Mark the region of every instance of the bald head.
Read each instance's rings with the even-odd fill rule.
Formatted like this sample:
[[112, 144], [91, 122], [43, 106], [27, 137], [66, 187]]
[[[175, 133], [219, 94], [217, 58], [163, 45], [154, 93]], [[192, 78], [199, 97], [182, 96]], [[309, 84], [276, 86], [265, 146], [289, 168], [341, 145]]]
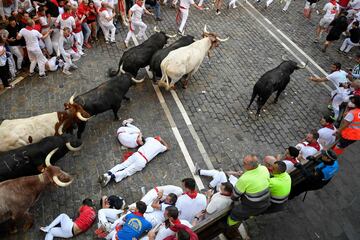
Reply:
[[248, 170], [252, 170], [258, 167], [258, 160], [256, 156], [257, 155], [250, 154], [252, 155], [248, 155], [244, 157], [243, 161], [244, 169]]

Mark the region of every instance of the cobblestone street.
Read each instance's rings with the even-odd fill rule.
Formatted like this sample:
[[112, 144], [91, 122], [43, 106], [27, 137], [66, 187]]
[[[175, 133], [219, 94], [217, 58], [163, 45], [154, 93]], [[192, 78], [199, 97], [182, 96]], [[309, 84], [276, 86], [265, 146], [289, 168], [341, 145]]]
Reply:
[[[186, 90], [178, 87], [176, 91], [214, 167], [226, 170], [240, 169], [241, 160], [246, 154], [255, 153], [261, 157], [283, 153], [286, 147], [297, 144], [312, 129], [320, 127], [319, 120], [326, 112], [330, 94], [324, 86], [307, 80], [311, 73], [305, 69], [294, 72], [287, 88], [280, 97], [277, 104], [273, 104], [273, 95], [268, 101], [260, 117], [255, 118], [255, 102], [251, 112], [246, 111], [254, 84], [262, 74], [280, 64], [284, 55], [292, 59], [292, 55], [273, 37], [242, 7], [229, 10], [224, 7], [220, 16], [215, 16], [212, 6], [208, 1], [205, 5], [210, 8], [201, 12], [192, 8], [187, 24], [186, 33], [199, 39], [206, 23], [209, 31], [217, 32], [223, 38], [229, 36], [230, 40], [211, 51], [211, 59], [206, 57], [198, 72], [193, 75]], [[172, 128], [160, 104], [150, 80], [132, 87], [127, 95], [132, 100], [123, 102], [119, 111], [120, 121], [113, 121], [113, 115], [110, 111], [99, 115], [90, 120], [82, 137], [83, 149], [75, 154], [70, 153], [58, 162], [59, 167], [75, 176], [75, 180], [69, 187], [62, 189], [53, 187], [44, 193], [31, 211], [35, 218], [35, 224], [29, 232], [15, 235], [6, 239], [44, 239], [43, 234], [38, 229], [63, 212], [74, 217], [83, 198], [90, 197], [99, 200], [101, 196], [115, 193], [125, 198], [128, 204], [141, 198], [140, 187], [145, 186], [148, 190], [153, 187], [167, 184], [180, 185], [182, 178], [192, 177], [182, 151], [173, 133]], [[302, 195], [289, 203], [288, 209], [280, 213], [258, 217], [247, 221], [250, 237], [255, 240], [289, 239], [360, 240], [360, 173], [360, 143], [355, 143], [340, 159], [340, 172], [323, 190], [308, 193], [306, 200], [302, 203]], [[64, 104], [74, 92], [81, 94], [107, 80], [107, 68], [116, 67], [124, 50], [122, 42], [128, 30], [122, 28], [116, 37], [117, 45], [106, 45], [102, 40], [76, 64], [80, 67], [69, 77], [59, 72], [49, 73], [47, 79], [27, 78], [14, 88], [0, 95], [0, 120], [27, 117], [44, 113], [62, 110]], [[116, 138], [116, 131], [122, 120], [130, 117], [135, 119], [134, 124], [142, 130], [145, 136], [159, 135], [169, 143], [171, 149], [157, 157], [143, 170], [117, 184], [112, 183], [102, 189], [97, 182], [97, 177], [120, 161], [125, 150], [121, 148]], [[282, 13], [280, 3], [274, 2], [268, 9], [264, 9], [265, 2], [258, 4], [249, 2], [279, 29], [293, 41], [322, 68], [327, 72], [331, 63], [339, 60], [346, 68], [355, 65], [351, 54], [345, 57], [336, 52], [340, 40], [324, 54], [313, 41], [319, 16], [314, 15], [310, 22], [302, 17], [303, 1], [293, 1], [287, 13]], [[206, 164], [171, 94], [162, 90], [166, 102], [193, 161], [205, 169]], [[175, 33], [175, 9], [162, 7], [163, 21], [158, 24], [159, 28], [170, 33]], [[148, 24], [147, 36], [152, 35], [155, 21], [148, 16], [143, 21]], [[76, 239], [95, 239], [94, 227]], [[320, 75], [320, 71], [310, 64], [311, 70]], [[138, 79], [146, 74], [143, 68], [138, 75]], [[322, 0], [317, 8], [324, 6]], [[299, 55], [304, 63], [306, 58]]]

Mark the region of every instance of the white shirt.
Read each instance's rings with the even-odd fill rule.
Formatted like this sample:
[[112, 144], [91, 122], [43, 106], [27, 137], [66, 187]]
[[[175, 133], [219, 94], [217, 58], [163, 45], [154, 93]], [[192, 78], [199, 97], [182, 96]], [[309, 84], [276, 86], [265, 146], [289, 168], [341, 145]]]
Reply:
[[61, 15], [59, 15], [56, 21], [57, 24], [60, 24], [60, 29], [62, 30], [66, 27], [67, 27], [72, 31], [75, 26], [75, 20], [73, 16], [71, 16], [64, 20], [62, 17], [62, 13]]
[[176, 203], [176, 207], [178, 208], [179, 212], [179, 218], [182, 219], [192, 222], [196, 214], [197, 214], [203, 210], [207, 209], [206, 208], [207, 203], [205, 195], [198, 193], [196, 197], [197, 198], [192, 199], [186, 194], [181, 195], [178, 199]]
[[[174, 233], [170, 228], [166, 228], [164, 223], [160, 227], [158, 232], [155, 238], [155, 240], [162, 240], [166, 238], [166, 237], [173, 236], [175, 235], [175, 231]], [[189, 221], [184, 220], [180, 220], [181, 224], [182, 224], [189, 227], [190, 228], [192, 228], [192, 226]]]
[[165, 221], [164, 212], [166, 208], [167, 207], [172, 205], [170, 205], [165, 203], [161, 203], [163, 204], [160, 204], [160, 209], [154, 209], [152, 212], [148, 213], [144, 213], [144, 215], [145, 219], [149, 221], [152, 225], [152, 227], [154, 227], [159, 224], [163, 223]]
[[295, 168], [294, 165], [291, 161], [287, 160], [282, 160], [286, 165], [286, 172], [289, 173]]
[[360, 9], [360, 0], [354, 0], [350, 1], [349, 5], [351, 9], [356, 9], [354, 10]]
[[18, 35], [21, 37], [24, 37], [26, 44], [26, 49], [32, 51], [41, 50], [39, 44], [39, 39], [43, 37], [43, 35], [36, 30], [32, 29], [33, 30], [29, 30], [25, 28], [21, 29]]
[[340, 84], [348, 82], [347, 77], [346, 79], [347, 73], [345, 71], [341, 70], [337, 71], [335, 71], [327, 76], [326, 78], [333, 83], [336, 89], [338, 89]]
[[111, 16], [107, 10], [102, 10], [104, 11], [99, 12], [99, 20], [102, 25], [106, 26], [112, 23], [112, 20], [108, 21], [107, 17], [108, 18], [111, 17]]
[[[46, 16], [42, 16], [39, 18], [39, 22], [42, 27], [42, 33], [44, 29], [45, 30], [48, 30], [49, 28], [49, 26], [46, 25], [48, 25], [48, 20]], [[43, 28], [45, 27], [42, 26], [46, 26], [48, 27]]]
[[132, 15], [131, 20], [135, 22], [143, 21], [142, 20], [142, 16], [144, 12], [144, 7], [140, 7], [138, 4], [134, 4], [130, 9], [132, 11]]
[[194, 0], [180, 0], [180, 6], [186, 8], [187, 10], [190, 6], [190, 5], [194, 4]]
[[149, 137], [145, 139], [145, 144], [138, 149], [138, 152], [140, 152], [146, 157], [147, 161], [149, 161], [153, 159], [154, 157], [160, 153], [164, 152], [167, 150], [166, 146], [165, 146], [159, 141], [152, 137]]
[[318, 141], [323, 148], [326, 146], [328, 146], [334, 143], [336, 138], [333, 134], [336, 132], [336, 128], [334, 126], [333, 129], [327, 128], [328, 127], [324, 127], [318, 130], [319, 137]]
[[118, 129], [117, 132], [119, 142], [124, 146], [128, 148], [135, 148], [139, 146], [137, 142], [138, 137], [141, 131], [135, 126], [131, 124], [127, 124], [126, 126], [123, 126]]
[[329, 21], [332, 21], [335, 17], [338, 12], [339, 12], [339, 8], [340, 9], [338, 4], [334, 5], [331, 3], [329, 2], [325, 4], [323, 10], [325, 13], [323, 17], [325, 19]]
[[312, 156], [318, 152], [319, 151], [315, 148], [311, 146], [307, 146], [308, 143], [306, 142], [302, 142], [304, 143], [300, 143], [296, 145], [296, 149], [297, 147], [300, 151], [299, 155], [300, 155], [300, 153], [305, 160], [308, 156]]
[[220, 192], [216, 192], [211, 198], [211, 200], [206, 208], [206, 210], [208, 214], [212, 214], [216, 212], [220, 211], [230, 206], [232, 202], [231, 197], [232, 196], [225, 196], [220, 194]]

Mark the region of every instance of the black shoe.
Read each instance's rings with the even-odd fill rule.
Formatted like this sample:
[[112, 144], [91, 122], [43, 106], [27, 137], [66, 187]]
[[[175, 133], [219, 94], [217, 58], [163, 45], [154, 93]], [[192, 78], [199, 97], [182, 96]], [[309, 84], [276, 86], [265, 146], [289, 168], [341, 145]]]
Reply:
[[41, 75], [39, 75], [39, 78], [42, 79], [46, 78], [48, 76], [45, 74]]
[[157, 18], [154, 20], [158, 21], [162, 21], [162, 19], [161, 18]]

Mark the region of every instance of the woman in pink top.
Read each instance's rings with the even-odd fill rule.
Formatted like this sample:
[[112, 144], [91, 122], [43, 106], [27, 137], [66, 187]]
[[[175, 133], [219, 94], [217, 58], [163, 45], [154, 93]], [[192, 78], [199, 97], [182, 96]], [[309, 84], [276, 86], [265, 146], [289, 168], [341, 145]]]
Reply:
[[[94, 207], [93, 201], [87, 197], [82, 203], [82, 205], [79, 209], [79, 215], [74, 222], [69, 216], [65, 214], [61, 214], [49, 225], [45, 227], [41, 227], [40, 230], [46, 233], [45, 240], [51, 240], [55, 237], [66, 238], [70, 238], [88, 230], [96, 219], [96, 213]], [[57, 228], [56, 226], [60, 224]]]

